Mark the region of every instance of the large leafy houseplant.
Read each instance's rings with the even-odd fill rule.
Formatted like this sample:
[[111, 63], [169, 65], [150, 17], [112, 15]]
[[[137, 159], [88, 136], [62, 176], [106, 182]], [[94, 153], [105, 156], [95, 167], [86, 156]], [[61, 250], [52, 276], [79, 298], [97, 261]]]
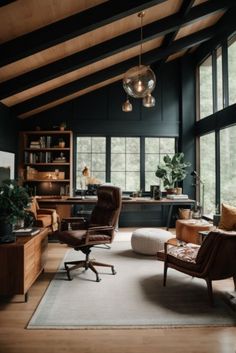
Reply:
[[15, 224], [18, 220], [22, 219], [22, 220], [26, 217], [27, 213], [26, 209], [30, 202], [30, 198], [29, 195], [24, 187], [18, 185], [16, 181], [12, 180], [4, 180], [0, 186], [0, 222], [3, 223], [11, 224], [11, 225]]
[[157, 168], [155, 175], [163, 181], [163, 186], [167, 189], [173, 188], [186, 177], [187, 173], [187, 168], [191, 166], [191, 163], [185, 161], [184, 152], [175, 153], [173, 157], [166, 155], [163, 158], [163, 163], [160, 163]]

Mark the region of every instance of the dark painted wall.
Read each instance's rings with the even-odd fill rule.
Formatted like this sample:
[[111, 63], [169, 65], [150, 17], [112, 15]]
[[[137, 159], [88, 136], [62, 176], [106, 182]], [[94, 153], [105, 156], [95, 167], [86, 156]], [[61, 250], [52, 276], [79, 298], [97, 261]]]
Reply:
[[[153, 94], [156, 99], [156, 107], [147, 109], [143, 107], [141, 100], [135, 99], [130, 99], [133, 105], [133, 111], [130, 113], [124, 113], [121, 108], [126, 96], [121, 81], [90, 93], [64, 104], [32, 117], [21, 122], [21, 130], [28, 130], [35, 129], [38, 125], [42, 130], [52, 129], [57, 126], [63, 121], [67, 121], [67, 128], [73, 131], [75, 136], [76, 134], [85, 135], [132, 136], [156, 136], [179, 137], [179, 149], [184, 151], [188, 160], [193, 164], [195, 155], [194, 150], [194, 137], [192, 129], [195, 117], [195, 110], [193, 109], [194, 99], [194, 87], [191, 63], [178, 61], [165, 64], [158, 71], [154, 69], [157, 80], [157, 85]], [[121, 221], [122, 225], [141, 226], [160, 226], [164, 224], [167, 210], [163, 214], [163, 209], [159, 207], [158, 209], [138, 209], [132, 210], [128, 209], [122, 212]], [[188, 185], [191, 185], [191, 177], [184, 185], [184, 192], [193, 195], [193, 189]], [[183, 121], [180, 119], [183, 115]]]
[[183, 182], [184, 193], [188, 194], [191, 198], [195, 199], [195, 187], [193, 187], [193, 179], [191, 175], [191, 171], [196, 169], [196, 160], [195, 137], [195, 131], [196, 109], [195, 97], [196, 93], [195, 74], [195, 67], [191, 57], [188, 57], [181, 59], [181, 66], [180, 73], [181, 77], [180, 81], [181, 85], [180, 89], [179, 104], [181, 120], [180, 119], [179, 148], [180, 151], [184, 152], [186, 160], [191, 162], [191, 167], [189, 168], [189, 172], [187, 176]]
[[0, 151], [10, 152], [12, 153], [16, 153], [15, 166], [15, 172], [16, 170], [17, 163], [18, 137], [18, 125], [16, 116], [13, 114], [9, 108], [0, 103]]
[[145, 136], [178, 136], [179, 132], [179, 90], [179, 78], [178, 74], [179, 68], [179, 62], [165, 64], [162, 69], [156, 73], [157, 81], [157, 85], [153, 94], [156, 99], [156, 107], [152, 108], [146, 108], [142, 107], [141, 100], [135, 99], [131, 99], [133, 106], [133, 111], [129, 113], [124, 113], [121, 108], [126, 96], [121, 81], [87, 94], [67, 103], [39, 114], [29, 119], [25, 119], [21, 126], [21, 130], [34, 129], [37, 125], [44, 129], [51, 129], [63, 121], [67, 121], [67, 128], [72, 130], [76, 134], [106, 135]]

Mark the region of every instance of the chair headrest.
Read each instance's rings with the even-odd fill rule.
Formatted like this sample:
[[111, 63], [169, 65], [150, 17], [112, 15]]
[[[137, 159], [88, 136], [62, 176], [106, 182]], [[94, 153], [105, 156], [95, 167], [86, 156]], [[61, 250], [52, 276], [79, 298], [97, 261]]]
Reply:
[[118, 187], [114, 186], [110, 186], [104, 185], [105, 186], [100, 186], [97, 191], [97, 195], [98, 199], [97, 206], [98, 206], [105, 209], [110, 209], [114, 210], [120, 208], [121, 206], [121, 189]]

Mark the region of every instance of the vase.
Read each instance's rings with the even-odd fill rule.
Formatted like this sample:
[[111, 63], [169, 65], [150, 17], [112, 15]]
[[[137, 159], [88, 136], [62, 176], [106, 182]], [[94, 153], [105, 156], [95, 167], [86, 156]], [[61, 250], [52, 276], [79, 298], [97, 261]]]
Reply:
[[176, 194], [177, 192], [176, 188], [172, 187], [174, 188], [167, 188], [166, 191], [167, 194]]
[[65, 146], [65, 142], [64, 141], [60, 141], [59, 143], [59, 147], [62, 148], [66, 147]]
[[13, 225], [9, 223], [3, 222], [5, 221], [0, 221], [0, 243], [10, 243], [15, 242], [16, 238], [13, 234]]

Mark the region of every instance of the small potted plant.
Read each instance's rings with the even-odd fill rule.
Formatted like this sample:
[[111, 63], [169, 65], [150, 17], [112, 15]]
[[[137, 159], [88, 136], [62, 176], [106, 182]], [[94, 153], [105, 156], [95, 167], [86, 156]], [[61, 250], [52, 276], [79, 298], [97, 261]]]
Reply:
[[61, 131], [64, 131], [65, 130], [67, 125], [66, 126], [66, 122], [62, 122], [59, 127]]
[[0, 243], [11, 242], [15, 240], [12, 234], [13, 230], [13, 226], [20, 220], [24, 220], [27, 216], [27, 208], [30, 202], [30, 198], [29, 195], [24, 187], [18, 185], [16, 181], [12, 180], [5, 180], [0, 187]]
[[63, 138], [59, 138], [59, 143], [58, 143], [60, 148], [64, 148], [65, 146], [65, 142]]
[[176, 188], [178, 182], [180, 182], [185, 179], [185, 178], [187, 174], [187, 168], [191, 166], [191, 163], [184, 160], [184, 153], [180, 152], [182, 153], [177, 153], [172, 157], [166, 154], [163, 158], [163, 163], [159, 164], [157, 168], [155, 175], [163, 181], [163, 185], [168, 193], [177, 193]]

